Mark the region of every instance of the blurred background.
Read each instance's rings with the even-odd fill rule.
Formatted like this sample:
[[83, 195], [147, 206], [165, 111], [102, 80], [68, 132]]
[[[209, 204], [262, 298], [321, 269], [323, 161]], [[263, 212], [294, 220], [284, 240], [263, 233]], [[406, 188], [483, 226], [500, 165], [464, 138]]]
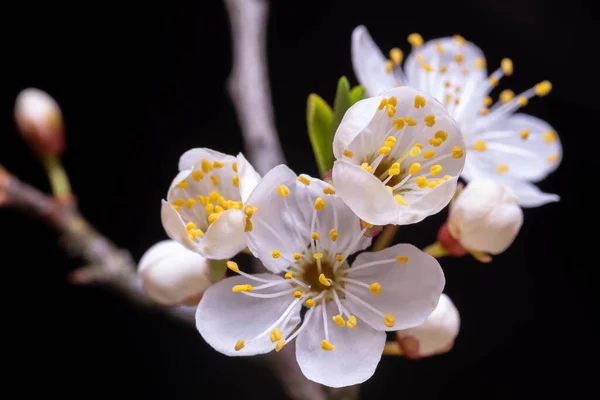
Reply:
[[[272, 2], [268, 28], [269, 71], [277, 125], [289, 166], [297, 172], [318, 174], [305, 126], [305, 99], [313, 91], [332, 103], [337, 81], [343, 74], [357, 85], [350, 61], [350, 40], [353, 27], [363, 23], [384, 52], [397, 45], [408, 53], [407, 34], [419, 31], [425, 40], [457, 33], [483, 48], [490, 71], [505, 57], [512, 57], [516, 72], [499, 86], [519, 92], [546, 78], [554, 84], [550, 96], [532, 100], [524, 111], [548, 121], [560, 135], [564, 149], [563, 165], [540, 185], [543, 190], [560, 194], [561, 202], [525, 211], [524, 227], [512, 247], [486, 266], [469, 257], [440, 260], [448, 281], [445, 290], [460, 311], [462, 326], [454, 348], [448, 354], [418, 361], [385, 356], [372, 379], [361, 386], [361, 398], [433, 399], [437, 398], [508, 399], [585, 394], [590, 388], [598, 337], [593, 324], [591, 265], [579, 256], [576, 201], [586, 169], [581, 167], [580, 145], [591, 144], [599, 83], [592, 57], [598, 35], [597, 12], [589, 1], [549, 2], [542, 0], [457, 0], [440, 4], [428, 2], [316, 1]], [[4, 65], [1, 116], [0, 162], [16, 176], [48, 192], [49, 188], [42, 166], [18, 135], [12, 115], [15, 95], [28, 86], [49, 92], [60, 104], [66, 121], [67, 147], [63, 159], [82, 212], [95, 227], [138, 260], [149, 246], [166, 238], [159, 217], [160, 202], [176, 172], [178, 157], [187, 149], [204, 146], [234, 154], [243, 150], [242, 138], [224, 85], [231, 66], [229, 21], [222, 1], [208, 1], [68, 3], [15, 3], [3, 13], [9, 22], [3, 26]], [[247, 358], [228, 358], [210, 349], [194, 328], [173, 320], [158, 311], [138, 309], [122, 296], [102, 287], [71, 287], [66, 281], [67, 273], [82, 264], [62, 251], [57, 233], [40, 220], [10, 210], [0, 209], [3, 281], [5, 350], [2, 358], [9, 371], [6, 381], [24, 396], [43, 387], [45, 393], [67, 397], [120, 394], [142, 398], [216, 399], [244, 397], [283, 400], [285, 394], [271, 371]], [[395, 241], [424, 246], [434, 241], [437, 229], [446, 218], [446, 210], [420, 224], [401, 228]], [[29, 383], [16, 386], [17, 377]]]

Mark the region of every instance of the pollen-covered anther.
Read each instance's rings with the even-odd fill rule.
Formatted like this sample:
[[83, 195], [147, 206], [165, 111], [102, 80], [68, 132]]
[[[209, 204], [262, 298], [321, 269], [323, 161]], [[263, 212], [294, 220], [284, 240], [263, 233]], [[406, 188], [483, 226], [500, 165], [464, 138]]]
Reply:
[[398, 194], [399, 195], [394, 195], [394, 198], [396, 202], [404, 206], [407, 206], [408, 204], [404, 197]]
[[355, 316], [351, 315], [349, 315], [346, 324], [347, 327], [351, 329], [355, 327], [357, 323], [357, 320]]
[[515, 95], [513, 91], [509, 89], [506, 89], [502, 91], [499, 96], [500, 100], [502, 103], [506, 103], [513, 99]]
[[392, 147], [385, 145], [378, 149], [378, 154], [384, 155], [388, 155], [390, 152]]
[[281, 338], [281, 332], [279, 328], [275, 328], [270, 334], [270, 339], [272, 343], [279, 341]]
[[326, 340], [322, 340], [321, 345], [323, 350], [330, 351], [336, 348], [335, 347], [335, 346]]
[[416, 126], [416, 121], [415, 121], [409, 116], [405, 116], [404, 119], [407, 125], [410, 126]]
[[296, 261], [300, 260], [302, 256], [301, 255], [300, 253], [294, 253], [293, 256], [294, 260]]
[[482, 108], [480, 111], [480, 115], [483, 115], [484, 116], [488, 114], [489, 113], [489, 109], [487, 108]]
[[276, 352], [278, 352], [285, 346], [286, 342], [286, 340], [282, 339], [278, 341], [275, 347]]
[[234, 162], [232, 165], [232, 168], [233, 172], [237, 173], [238, 172], [238, 168], [237, 163]]
[[293, 275], [291, 272], [286, 272], [286, 275], [285, 273], [284, 278], [289, 280], [292, 279]]
[[508, 166], [505, 164], [501, 164], [494, 170], [498, 173], [504, 173], [508, 171]]
[[443, 140], [439, 138], [434, 137], [429, 139], [429, 144], [435, 147], [439, 147], [443, 142]]
[[249, 284], [244, 284], [242, 285], [236, 285], [232, 288], [232, 292], [236, 293], [243, 292], [252, 292], [253, 287]]
[[297, 290], [293, 292], [293, 296], [296, 298], [301, 298], [303, 294], [301, 291]]
[[312, 232], [311, 237], [313, 240], [317, 240], [319, 239], [319, 235], [318, 232]]
[[457, 64], [461, 64], [464, 60], [464, 55], [459, 53], [454, 56], [454, 60]]
[[175, 186], [181, 189], [187, 189], [189, 186], [188, 182], [185, 180], [184, 180], [180, 182]]
[[221, 215], [218, 213], [213, 213], [208, 216], [208, 221], [209, 225], [213, 224], [218, 218]]
[[346, 148], [343, 152], [343, 154], [344, 156], [349, 158], [353, 158], [354, 154], [353, 152], [347, 149]]
[[282, 185], [277, 186], [277, 191], [278, 195], [282, 198], [284, 198], [290, 194], [289, 188], [285, 185], [281, 184]]
[[400, 255], [395, 258], [398, 263], [405, 264], [408, 262], [408, 256], [404, 255]]
[[421, 176], [421, 177], [416, 178], [416, 183], [418, 187], [422, 189], [428, 186], [429, 183], [426, 177]]
[[493, 76], [490, 76], [488, 79], [489, 84], [493, 87], [497, 86], [499, 82], [497, 78]]
[[235, 187], [239, 187], [239, 177], [238, 175], [234, 175], [232, 178], [232, 183]]
[[361, 164], [361, 168], [370, 173], [374, 172], [372, 168], [368, 163], [364, 162]]
[[541, 97], [545, 96], [546, 95], [551, 91], [552, 87], [552, 85], [550, 81], [546, 80], [535, 85], [534, 90], [536, 94], [537, 95]]
[[394, 65], [392, 61], [390, 60], [386, 60], [384, 64], [385, 71], [388, 73], [392, 73], [394, 69]]
[[200, 171], [196, 170], [192, 172], [192, 178], [195, 182], [199, 182], [204, 176], [204, 175], [202, 171]]
[[304, 176], [300, 175], [301, 176], [298, 176], [297, 180], [307, 186], [311, 185], [310, 184], [310, 180]]
[[520, 106], [524, 107], [525, 106], [528, 104], [528, 98], [524, 96], [519, 96], [517, 100]]
[[336, 315], [332, 317], [332, 319], [338, 326], [343, 327], [347, 324], [341, 315]]
[[310, 298], [306, 300], [305, 305], [309, 308], [311, 308], [314, 304], [314, 300]]
[[464, 154], [463, 149], [458, 146], [454, 146], [451, 150], [452, 157], [456, 159], [462, 158]]
[[251, 216], [258, 210], [255, 210], [255, 207], [250, 206], [246, 206], [244, 210], [245, 215], [249, 218], [253, 217]]
[[405, 122], [403, 118], [399, 117], [400, 118], [397, 118], [392, 121], [392, 125], [395, 130], [400, 130], [405, 127]]
[[423, 158], [426, 159], [430, 159], [435, 156], [435, 152], [432, 150], [428, 150], [423, 154]]
[[227, 261], [226, 266], [227, 264], [228, 269], [229, 269], [234, 272], [239, 272], [239, 267], [237, 263], [233, 261]]
[[428, 63], [424, 63], [426, 64], [423, 64], [423, 69], [427, 72], [433, 72], [434, 70], [432, 66]]
[[423, 45], [424, 41], [421, 35], [417, 33], [413, 33], [408, 36], [407, 40], [411, 45], [416, 47], [417, 48], [421, 47]]
[[245, 341], [243, 340], [239, 340], [235, 343], [234, 348], [237, 352], [238, 351], [245, 347]]
[[396, 143], [397, 139], [393, 136], [389, 136], [385, 139], [385, 143], [384, 141], [385, 146], [393, 147]]
[[280, 258], [281, 254], [279, 250], [273, 250], [271, 254], [272, 256], [272, 258], [276, 259]]
[[331, 282], [327, 279], [323, 273], [321, 273], [318, 278], [319, 282], [325, 286], [331, 286]]
[[443, 168], [441, 165], [437, 164], [432, 166], [431, 165], [430, 171], [432, 176], [435, 177], [441, 172]]
[[337, 262], [342, 262], [344, 258], [343, 255], [338, 253], [338, 254], [335, 255], [335, 258]]
[[413, 163], [409, 168], [409, 174], [412, 175], [417, 173], [420, 171], [421, 165], [420, 163]]
[[556, 142], [556, 134], [552, 131], [548, 131], [544, 133], [543, 137], [543, 141], [548, 144], [550, 144]]
[[392, 60], [394, 64], [398, 65], [402, 62], [403, 58], [403, 52], [398, 48], [392, 48], [389, 52], [389, 56], [391, 60]]
[[386, 327], [391, 328], [393, 327], [395, 323], [395, 319], [393, 315], [391, 314], [385, 314], [383, 323]]
[[476, 59], [475, 60], [474, 64], [475, 68], [482, 69], [486, 67], [486, 63], [485, 58], [481, 57], [480, 57]]
[[421, 152], [421, 148], [417, 146], [413, 146], [409, 152], [410, 156], [413, 157], [417, 157], [419, 156]]
[[451, 175], [450, 175], [444, 175], [443, 179], [447, 181], [453, 178], [452, 177]]
[[487, 147], [485, 141], [480, 139], [473, 144], [472, 148], [477, 151], [483, 152], [486, 151]]
[[378, 296], [381, 294], [381, 285], [377, 282], [373, 282], [369, 287], [369, 291], [373, 293], [373, 295]]
[[414, 101], [414, 108], [416, 108], [416, 109], [425, 107], [426, 103], [426, 99], [423, 97], [419, 95], [416, 95]]
[[449, 67], [445, 64], [442, 64], [439, 69], [439, 73], [443, 75], [444, 74], [447, 72], [448, 68]]
[[338, 237], [338, 233], [336, 229], [331, 229], [329, 233], [330, 240], [332, 241], [336, 241]]
[[326, 204], [323, 198], [322, 197], [318, 197], [315, 201], [314, 205], [314, 209], [317, 210], [321, 210], [325, 208]]
[[395, 176], [400, 174], [400, 164], [398, 163], [394, 163], [390, 168], [388, 171], [389, 176]]
[[484, 105], [487, 107], [489, 107], [491, 104], [492, 106], [493, 100], [490, 96], [486, 96], [484, 99]]
[[323, 189], [323, 193], [327, 195], [334, 195], [336, 193], [335, 190], [330, 187], [327, 187]]
[[505, 76], [511, 76], [513, 72], [513, 63], [511, 59], [509, 58], [505, 58], [501, 60], [501, 68]]
[[439, 182], [437, 181], [430, 181], [428, 186], [429, 186], [430, 189], [432, 189], [436, 188], [439, 184]]
[[521, 130], [520, 134], [519, 134], [522, 140], [526, 140], [529, 137], [530, 133], [530, 129], [527, 128], [522, 131]]
[[435, 123], [435, 117], [433, 114], [429, 114], [424, 117], [424, 121], [425, 123], [428, 127], [432, 127]]
[[466, 40], [463, 36], [456, 34], [452, 36], [452, 38], [455, 42], [461, 46], [463, 46], [466, 44]]
[[554, 163], [558, 160], [559, 156], [558, 153], [552, 153], [547, 159], [548, 163]]

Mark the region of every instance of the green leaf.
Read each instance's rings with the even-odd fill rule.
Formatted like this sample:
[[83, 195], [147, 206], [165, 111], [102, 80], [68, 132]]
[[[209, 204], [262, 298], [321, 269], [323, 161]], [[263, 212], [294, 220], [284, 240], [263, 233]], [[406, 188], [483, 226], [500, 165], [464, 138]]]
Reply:
[[349, 82], [346, 77], [343, 76], [338, 82], [334, 104], [334, 113], [332, 125], [332, 130], [333, 136], [345, 113], [350, 106], [350, 86]]
[[319, 96], [313, 93], [308, 96], [307, 107], [307, 124], [309, 136], [320, 174], [322, 178], [333, 165], [333, 152], [332, 148], [333, 136], [332, 124], [333, 118], [333, 112], [328, 104]]
[[350, 106], [351, 106], [357, 102], [365, 98], [366, 90], [367, 89], [363, 86], [355, 86], [350, 92], [349, 96], [350, 100]]

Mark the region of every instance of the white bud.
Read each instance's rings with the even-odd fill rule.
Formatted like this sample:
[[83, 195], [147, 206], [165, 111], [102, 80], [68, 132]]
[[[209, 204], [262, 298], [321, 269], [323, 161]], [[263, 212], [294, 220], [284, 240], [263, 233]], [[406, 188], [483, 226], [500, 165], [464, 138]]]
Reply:
[[155, 244], [143, 255], [139, 263], [138, 273], [141, 278], [143, 287], [146, 292], [153, 300], [164, 305], [191, 304], [197, 303], [202, 295], [212, 284], [209, 275], [209, 267], [208, 260], [196, 253], [186, 248], [177, 242], [169, 239]]
[[448, 351], [453, 347], [455, 338], [458, 334], [460, 326], [460, 319], [458, 311], [448, 296], [442, 293], [436, 308], [421, 325], [396, 332], [396, 338], [403, 352], [406, 357], [415, 359], [444, 353]]
[[484, 252], [492, 254], [498, 254], [504, 251], [511, 245], [518, 233], [523, 223], [523, 213], [518, 203], [517, 197], [501, 181], [487, 180], [475, 180], [467, 185], [460, 193], [451, 208], [449, 219], [449, 231], [467, 250]]

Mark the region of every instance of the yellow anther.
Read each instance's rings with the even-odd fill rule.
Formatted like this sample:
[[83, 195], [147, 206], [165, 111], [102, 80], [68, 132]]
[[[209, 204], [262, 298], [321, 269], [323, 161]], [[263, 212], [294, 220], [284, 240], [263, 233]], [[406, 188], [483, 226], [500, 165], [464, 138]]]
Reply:
[[349, 158], [353, 158], [354, 154], [353, 152], [347, 149], [343, 151], [343, 155]]
[[420, 170], [421, 164], [419, 163], [412, 163], [409, 169], [409, 174], [413, 175], [414, 174], [418, 173]]
[[439, 182], [437, 181], [430, 181], [428, 187], [429, 185], [429, 188], [433, 189], [439, 185]]
[[365, 162], [361, 164], [361, 168], [362, 168], [367, 171], [367, 172], [372, 173], [373, 171], [372, 167], [368, 165], [370, 164], [367, 163]]
[[337, 262], [342, 262], [344, 258], [343, 255], [338, 253], [338, 254], [335, 255], [335, 258]]
[[407, 206], [408, 203], [407, 202], [401, 195], [395, 195], [394, 198], [398, 203], [404, 206]]
[[474, 63], [475, 67], [475, 68], [482, 69], [486, 67], [486, 63], [485, 58], [481, 57], [480, 57], [476, 59]]
[[334, 195], [336, 193], [335, 190], [330, 187], [327, 187], [323, 189], [323, 193], [329, 195]]
[[553, 143], [556, 141], [556, 134], [552, 131], [548, 131], [544, 133], [543, 137], [543, 141], [548, 144]]
[[444, 50], [442, 45], [441, 42], [437, 41], [436, 41], [434, 45], [435, 45], [436, 50], [439, 55], [443, 55], [444, 54]]
[[422, 37], [420, 34], [416, 33], [413, 33], [409, 35], [407, 39], [410, 44], [418, 48], [422, 46], [424, 42]]
[[464, 76], [465, 74], [465, 76], [469, 74], [469, 69], [465, 67], [461, 70], [461, 71]]
[[457, 64], [461, 64], [464, 60], [464, 55], [459, 53], [454, 56], [454, 60]]
[[418, 146], [413, 146], [409, 152], [410, 156], [414, 157], [418, 157], [419, 156], [421, 152], [421, 148], [417, 147]]
[[305, 305], [309, 308], [311, 308], [314, 304], [314, 300], [310, 298], [306, 300]]
[[456, 42], [461, 46], [463, 46], [466, 44], [466, 40], [463, 36], [456, 34], [452, 36], [452, 39]]
[[215, 212], [215, 205], [211, 203], [208, 203], [204, 209], [205, 209], [207, 214], [213, 214], [211, 213]]
[[280, 340], [281, 340], [281, 333], [280, 329], [276, 328], [271, 332], [270, 337], [271, 342], [276, 342]]
[[513, 64], [512, 60], [508, 58], [505, 58], [501, 60], [501, 68], [505, 76], [511, 76], [513, 72]]
[[435, 133], [434, 137], [443, 140], [441, 141], [445, 141], [448, 137], [448, 133], [442, 130], [440, 130]]
[[458, 98], [457, 97], [454, 101], [455, 105], [458, 105], [460, 103], [460, 99]]
[[197, 237], [199, 237], [203, 236], [204, 232], [202, 230], [198, 229], [193, 229], [189, 231], [188, 230], [191, 239], [193, 240]]
[[326, 205], [324, 200], [322, 197], [318, 197], [315, 201], [314, 205], [314, 209], [316, 210], [320, 210], [324, 209]]
[[439, 147], [443, 142], [443, 140], [435, 137], [429, 139], [429, 144], [430, 144], [435, 147]]
[[517, 100], [520, 106], [524, 107], [525, 106], [528, 104], [528, 98], [524, 96], [519, 96]]
[[253, 228], [253, 226], [250, 218], [246, 218], [245, 223], [244, 232], [251, 232]]
[[386, 142], [390, 143], [395, 144], [397, 140], [394, 136], [389, 136], [385, 139], [385, 143]]
[[321, 345], [323, 350], [330, 351], [334, 349], [335, 347], [335, 346], [326, 340], [322, 340]]
[[303, 294], [301, 291], [297, 290], [295, 292], [294, 290], [293, 296], [296, 298], [301, 298]]
[[203, 159], [201, 163], [201, 167], [204, 172], [209, 172], [213, 169], [213, 165], [209, 160], [205, 159]]
[[398, 48], [392, 48], [389, 53], [390, 59], [397, 65], [401, 63], [403, 59], [403, 52]]
[[397, 104], [397, 100], [396, 96], [390, 96], [390, 98], [388, 100], [388, 104], [394, 106], [394, 108]]
[[351, 329], [355, 327], [357, 323], [357, 320], [355, 316], [351, 315], [348, 318], [347, 323], [347, 327]]
[[444, 175], [443, 179], [447, 181], [448, 180], [452, 179], [452, 176], [450, 175]]
[[289, 195], [290, 192], [288, 187], [285, 185], [282, 184], [277, 187], [277, 191], [278, 195], [282, 198], [284, 198]]
[[301, 175], [301, 176], [298, 177], [297, 180], [307, 186], [309, 186], [311, 182], [310, 181], [307, 177]]
[[394, 65], [392, 61], [390, 60], [386, 60], [384, 64], [385, 71], [388, 73], [392, 73], [394, 68]]
[[439, 69], [439, 73], [441, 74], [445, 74], [447, 72], [448, 66], [446, 64], [442, 64]]
[[530, 129], [527, 128], [520, 132], [520, 136], [522, 140], [526, 140], [529, 137], [530, 133]]
[[291, 280], [289, 279], [292, 279], [293, 275], [291, 272], [288, 272], [284, 275], [285, 279]]
[[208, 204], [209, 200], [209, 198], [201, 195], [197, 195], [196, 197], [198, 201], [199, 201], [201, 205], [206, 206]]
[[213, 167], [216, 168], [222, 168], [224, 167], [225, 163], [221, 161], [214, 161], [213, 163]]
[[245, 341], [243, 340], [239, 340], [235, 343], [234, 348], [237, 352], [238, 351], [245, 347]]
[[185, 200], [183, 198], [179, 198], [173, 201], [173, 205], [177, 206], [181, 206], [185, 204]]
[[400, 255], [395, 258], [398, 263], [405, 264], [408, 262], [408, 256], [404, 255]]
[[279, 250], [275, 250], [273, 251], [272, 252], [272, 258], [276, 259], [280, 258], [281, 254]]
[[215, 206], [215, 213], [221, 214], [222, 213], [225, 211], [223, 207], [219, 206]]
[[426, 187], [429, 183], [427, 179], [427, 178], [421, 176], [421, 177], [416, 178], [416, 183], [418, 187], [422, 189]]
[[318, 279], [320, 283], [324, 285], [325, 286], [331, 286], [331, 284], [327, 279], [324, 274], [320, 274]]
[[392, 125], [395, 130], [400, 130], [405, 126], [405, 122], [403, 118], [399, 117], [400, 118], [397, 118], [392, 121]]
[[318, 232], [312, 232], [311, 237], [313, 240], [317, 240], [319, 239], [319, 235]]
[[550, 81], [546, 80], [535, 85], [534, 90], [536, 94], [537, 95], [541, 97], [545, 96], [546, 95], [551, 91], [552, 87], [552, 85]]
[[432, 150], [428, 150], [430, 151], [426, 151], [423, 155], [423, 158], [426, 159], [430, 159], [435, 156], [435, 152]]
[[332, 319], [338, 326], [343, 327], [347, 324], [341, 315], [336, 315], [332, 317]]
[[297, 261], [301, 259], [301, 254], [299, 253], [294, 253], [293, 256], [294, 260]]
[[239, 177], [238, 175], [234, 175], [232, 178], [232, 182], [235, 187], [239, 187]]
[[338, 237], [338, 233], [336, 229], [331, 229], [329, 233], [329, 238], [330, 236], [331, 241], [336, 241]]
[[232, 288], [232, 292], [236, 293], [243, 292], [251, 292], [253, 288], [250, 284], [244, 284], [242, 285], [236, 285]]
[[441, 172], [443, 168], [441, 165], [437, 164], [432, 166], [431, 165], [430, 171], [432, 176], [435, 177]]
[[218, 200], [220, 196], [220, 194], [218, 190], [214, 190], [209, 194], [208, 198], [209, 196], [210, 201], [214, 202]]
[[244, 210], [245, 214], [248, 218], [251, 218], [254, 213], [255, 213], [255, 209], [251, 206], [246, 206]]
[[425, 107], [426, 103], [426, 99], [423, 97], [419, 95], [416, 95], [414, 101], [414, 108], [416, 108], [416, 109]]
[[425, 123], [428, 127], [432, 127], [435, 123], [435, 117], [433, 114], [429, 114], [424, 117], [424, 121]]
[[369, 289], [375, 296], [379, 296], [381, 293], [381, 285], [377, 282], [373, 282], [369, 287]]
[[395, 176], [399, 174], [400, 172], [400, 164], [398, 163], [394, 163], [390, 168], [388, 171], [389, 176]]
[[192, 175], [192, 179], [197, 182], [201, 180], [204, 176], [204, 175], [202, 171], [196, 171], [198, 170], [194, 171], [193, 171], [191, 175]]
[[187, 189], [189, 186], [187, 181], [185, 180], [184, 180], [180, 182], [175, 186], [182, 189]]
[[505, 164], [501, 164], [494, 170], [498, 173], [504, 173], [508, 171], [508, 166]]
[[275, 347], [276, 352], [278, 352], [285, 346], [286, 342], [286, 340], [282, 339], [278, 341]]
[[497, 86], [499, 82], [497, 78], [493, 76], [490, 76], [488, 80], [490, 85], [493, 87]]
[[196, 229], [197, 228], [196, 224], [192, 222], [188, 222], [186, 225], [186, 230]]
[[315, 260], [319, 260], [323, 258], [323, 253], [315, 253], [314, 255], [313, 253], [313, 257]]
[[395, 115], [396, 111], [395, 107], [391, 106], [388, 105], [387, 110], [387, 114], [389, 118], [391, 118]]
[[483, 152], [485, 151], [487, 147], [485, 141], [481, 140], [477, 140], [472, 147], [473, 149], [477, 151]]
[[487, 108], [482, 108], [480, 111], [480, 115], [484, 116], [487, 115], [488, 115], [489, 111], [489, 109]]
[[502, 103], [506, 103], [513, 99], [515, 95], [513, 91], [509, 89], [505, 89], [500, 93], [499, 97]]
[[393, 315], [391, 314], [385, 314], [383, 323], [386, 327], [391, 328], [393, 327], [395, 323], [395, 319]]
[[229, 269], [234, 272], [239, 272], [239, 267], [237, 263], [233, 261], [228, 261], [226, 264], [228, 268]]
[[557, 153], [552, 153], [547, 159], [548, 163], [554, 163], [558, 160], [559, 156]]
[[455, 147], [452, 147], [452, 158], [462, 158], [462, 157], [464, 154], [463, 149], [457, 146], [453, 146]]
[[212, 182], [215, 186], [219, 184], [220, 182], [218, 178], [214, 175], [211, 175], [210, 178]]
[[379, 110], [382, 110], [387, 107], [388, 103], [388, 102], [387, 98], [383, 98], [380, 102], [379, 106], [378, 107]]
[[387, 146], [383, 145], [385, 146], [380, 147], [378, 151], [378, 154], [387, 155], [390, 153], [391, 149], [391, 147]]
[[238, 168], [237, 163], [233, 163], [232, 166], [232, 168], [233, 172], [237, 173], [238, 172]]
[[220, 215], [220, 213], [213, 213], [208, 216], [208, 222], [209, 224], [213, 224], [218, 218]]
[[404, 119], [407, 125], [410, 126], [414, 126], [416, 125], [416, 121], [415, 121], [409, 116], [405, 116]]
[[427, 72], [432, 72], [434, 70], [432, 66], [428, 63], [424, 63], [426, 64], [423, 64], [423, 69]]
[[484, 105], [487, 107], [489, 107], [491, 104], [492, 106], [493, 100], [490, 96], [486, 96], [484, 99]]

